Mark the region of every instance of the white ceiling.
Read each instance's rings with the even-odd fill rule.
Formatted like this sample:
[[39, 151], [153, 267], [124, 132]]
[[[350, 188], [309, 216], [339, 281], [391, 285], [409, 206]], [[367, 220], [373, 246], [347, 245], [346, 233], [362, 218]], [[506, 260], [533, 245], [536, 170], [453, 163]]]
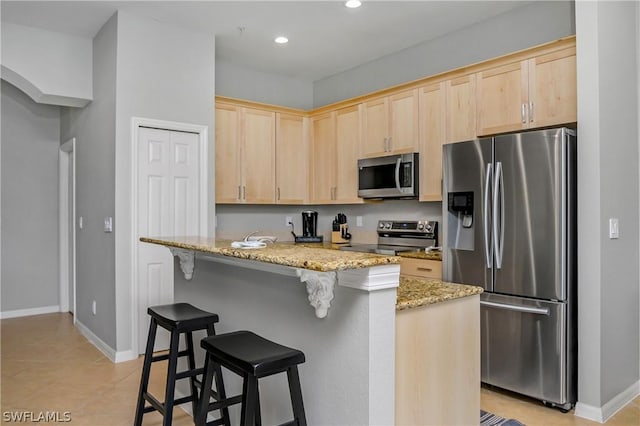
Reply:
[[[132, 14], [210, 34], [216, 36], [216, 58], [243, 65], [256, 70], [313, 81], [332, 75], [389, 54], [460, 29], [518, 7], [526, 6], [530, 1], [385, 1], [363, 0], [363, 6], [357, 9], [347, 9], [342, 1], [88, 1], [4, 1], [0, 3], [2, 21], [91, 38], [117, 9], [125, 10]], [[276, 35], [286, 35], [290, 41], [287, 45], [277, 45], [272, 41]]]

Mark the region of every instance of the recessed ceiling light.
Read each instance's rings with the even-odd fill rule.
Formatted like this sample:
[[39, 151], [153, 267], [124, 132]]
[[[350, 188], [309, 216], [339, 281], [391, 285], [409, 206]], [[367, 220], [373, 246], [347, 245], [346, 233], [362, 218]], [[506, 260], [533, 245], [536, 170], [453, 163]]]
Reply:
[[283, 36], [279, 36], [275, 38], [274, 41], [279, 44], [285, 44], [289, 41], [287, 37]]
[[346, 0], [345, 6], [349, 8], [356, 8], [360, 7], [362, 3], [361, 2], [360, 0], [348, 0], [347, 2]]

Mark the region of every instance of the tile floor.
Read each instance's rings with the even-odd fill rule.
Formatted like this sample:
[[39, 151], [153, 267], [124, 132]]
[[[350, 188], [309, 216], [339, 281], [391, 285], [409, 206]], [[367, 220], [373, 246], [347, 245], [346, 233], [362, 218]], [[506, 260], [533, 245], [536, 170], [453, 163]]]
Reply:
[[[113, 364], [82, 336], [72, 324], [72, 317], [68, 314], [49, 314], [0, 321], [1, 348], [0, 367], [1, 372], [0, 403], [2, 413], [1, 424], [7, 423], [6, 413], [30, 412], [37, 416], [40, 412], [58, 412], [59, 418], [63, 418], [65, 411], [69, 413], [73, 425], [99, 426], [132, 425], [142, 362], [142, 358], [132, 361]], [[506, 418], [514, 418], [527, 425], [596, 425], [598, 424], [576, 417], [571, 413], [564, 414], [544, 407], [538, 403], [494, 390], [481, 389], [481, 405], [483, 409]], [[608, 425], [640, 426], [640, 397], [636, 399], [606, 423]], [[163, 397], [164, 373], [166, 367], [157, 363], [152, 370], [150, 389], [159, 399]], [[192, 418], [181, 409], [176, 407], [173, 425], [193, 425]], [[144, 425], [161, 425], [161, 417], [156, 413], [149, 413], [144, 416]]]

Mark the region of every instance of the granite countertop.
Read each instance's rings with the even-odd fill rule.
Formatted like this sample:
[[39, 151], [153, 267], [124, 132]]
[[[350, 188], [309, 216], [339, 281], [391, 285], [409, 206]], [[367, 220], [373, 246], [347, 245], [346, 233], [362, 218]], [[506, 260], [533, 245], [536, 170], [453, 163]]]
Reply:
[[422, 278], [406, 277], [400, 276], [400, 284], [397, 291], [396, 311], [408, 309], [441, 302], [449, 300], [479, 294], [483, 292], [482, 287], [444, 282], [438, 279]]
[[197, 237], [162, 237], [152, 238], [142, 237], [139, 241], [172, 247], [256, 261], [323, 272], [364, 268], [389, 264], [400, 264], [400, 257], [365, 253], [341, 251], [333, 249], [330, 243], [320, 244], [295, 244], [290, 242], [269, 244], [265, 248], [251, 249], [241, 249], [231, 247], [231, 240], [222, 240], [213, 238]]
[[442, 261], [442, 253], [439, 251], [434, 251], [426, 252], [423, 250], [418, 252], [402, 252], [398, 254], [398, 256], [408, 258], [422, 259], [431, 260]]

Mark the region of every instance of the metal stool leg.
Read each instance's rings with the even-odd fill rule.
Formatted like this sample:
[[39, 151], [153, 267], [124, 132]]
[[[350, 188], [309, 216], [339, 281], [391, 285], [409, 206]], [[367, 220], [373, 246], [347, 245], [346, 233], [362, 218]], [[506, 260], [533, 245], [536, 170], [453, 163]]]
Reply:
[[292, 366], [287, 369], [287, 373], [294, 417], [294, 418], [298, 425], [302, 426], [306, 426], [306, 419], [303, 402], [299, 377], [297, 366]]
[[146, 348], [145, 351], [142, 374], [139, 391], [134, 425], [139, 426], [141, 425], [144, 412], [145, 400], [144, 396], [147, 392], [150, 373], [153, 355], [153, 349], [155, 342], [157, 327], [157, 323], [154, 318], [151, 318]]

